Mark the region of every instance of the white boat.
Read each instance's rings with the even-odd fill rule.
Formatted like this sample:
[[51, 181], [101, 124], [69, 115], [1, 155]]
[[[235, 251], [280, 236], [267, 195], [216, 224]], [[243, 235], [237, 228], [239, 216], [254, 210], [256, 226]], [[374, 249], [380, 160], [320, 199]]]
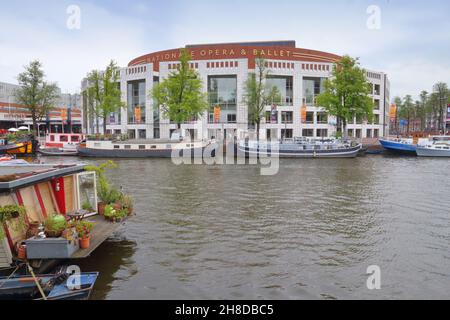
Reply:
[[329, 138], [310, 138], [300, 137], [302, 138], [286, 139], [274, 142], [268, 141], [240, 141], [238, 145], [238, 151], [245, 154], [246, 156], [251, 154], [277, 156], [284, 158], [355, 158], [362, 149], [362, 145], [354, 142], [347, 141], [343, 141], [339, 139]]
[[421, 157], [450, 157], [450, 136], [437, 136], [432, 138], [432, 140], [427, 144], [422, 146], [418, 146], [416, 149], [417, 155]]

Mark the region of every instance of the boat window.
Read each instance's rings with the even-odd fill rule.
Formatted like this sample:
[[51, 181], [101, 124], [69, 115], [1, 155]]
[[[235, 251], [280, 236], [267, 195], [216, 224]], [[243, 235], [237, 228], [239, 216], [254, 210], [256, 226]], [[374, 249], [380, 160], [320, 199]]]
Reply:
[[54, 135], [50, 135], [50, 141], [54, 142], [55, 140], [55, 136]]
[[125, 145], [124, 148], [127, 149], [131, 149], [131, 145]]
[[118, 145], [114, 145], [114, 149], [120, 149], [120, 146]]
[[78, 142], [79, 140], [79, 136], [74, 136], [76, 135], [72, 136], [71, 137], [71, 141], [74, 142]]
[[60, 138], [60, 142], [68, 142], [68, 136], [66, 135], [61, 135]]
[[170, 143], [169, 145], [168, 143], [166, 146], [167, 149], [170, 149], [171, 147]]
[[145, 145], [139, 145], [139, 149], [144, 150], [145, 150]]
[[152, 145], [151, 148], [152, 149], [156, 149], [158, 147], [156, 145]]

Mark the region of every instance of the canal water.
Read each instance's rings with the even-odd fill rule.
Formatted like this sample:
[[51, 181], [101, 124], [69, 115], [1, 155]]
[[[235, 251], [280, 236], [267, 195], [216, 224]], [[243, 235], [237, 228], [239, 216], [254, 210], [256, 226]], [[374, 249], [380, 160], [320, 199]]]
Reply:
[[[443, 159], [426, 159], [410, 157], [368, 156], [354, 159], [281, 160], [279, 173], [274, 176], [261, 176], [259, 166], [176, 166], [166, 159], [117, 160], [119, 168], [108, 173], [112, 181], [134, 197], [137, 215], [120, 228], [116, 235], [105, 243], [89, 258], [81, 262], [82, 271], [100, 271], [101, 275], [93, 293], [93, 299], [390, 299], [450, 299], [450, 161]], [[381, 271], [381, 290], [367, 290], [367, 268], [372, 265], [379, 266]], [[78, 159], [41, 158], [45, 163], [72, 162]], [[91, 164], [100, 160], [79, 159]]]

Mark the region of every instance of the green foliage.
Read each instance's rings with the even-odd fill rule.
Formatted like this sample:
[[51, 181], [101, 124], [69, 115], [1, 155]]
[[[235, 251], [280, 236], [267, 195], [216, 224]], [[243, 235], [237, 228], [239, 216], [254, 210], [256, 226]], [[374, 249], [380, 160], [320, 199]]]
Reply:
[[63, 215], [57, 214], [53, 214], [49, 216], [44, 220], [44, 225], [46, 233], [50, 234], [51, 235], [56, 235], [62, 233], [68, 226], [66, 219]]
[[82, 208], [83, 210], [92, 211], [93, 208], [92, 207], [89, 201], [87, 200], [82, 204]]
[[5, 237], [4, 229], [2, 228], [3, 224], [8, 222], [10, 227], [11, 227], [16, 231], [23, 231], [26, 227], [26, 211], [25, 207], [17, 205], [8, 205], [0, 207], [0, 240]]
[[190, 56], [186, 50], [182, 49], [180, 53], [180, 62], [178, 70], [170, 73], [168, 77], [158, 84], [153, 87], [150, 96], [156, 101], [156, 105], [160, 105], [161, 109], [165, 116], [176, 123], [179, 129], [181, 124], [194, 118], [199, 116], [208, 109], [207, 96], [202, 90], [202, 83], [199, 73], [189, 67]]
[[44, 81], [45, 75], [42, 69], [42, 65], [37, 59], [24, 68], [26, 70], [18, 75], [18, 81], [20, 88], [15, 91], [15, 97], [18, 103], [23, 105], [30, 111], [36, 136], [37, 134], [37, 123], [43, 119], [49, 111], [53, 109], [59, 94], [59, 90], [56, 84]]
[[128, 195], [122, 194], [120, 199], [119, 200], [121, 204], [123, 209], [132, 209], [133, 207], [133, 199]]
[[121, 101], [120, 78], [120, 71], [115, 62], [111, 60], [105, 71], [92, 70], [87, 76], [88, 86], [84, 93], [86, 94], [88, 103], [88, 113], [93, 116], [100, 117], [103, 119], [103, 132], [106, 132], [106, 128], [107, 118], [110, 113], [118, 111], [126, 105]]
[[79, 237], [83, 239], [89, 236], [94, 226], [94, 223], [89, 221], [84, 220], [80, 220], [82, 221], [78, 221], [75, 225], [75, 228], [77, 232]]
[[259, 131], [261, 120], [265, 115], [265, 108], [273, 102], [281, 100], [280, 94], [276, 86], [270, 87], [266, 84], [266, 80], [269, 74], [269, 72], [266, 67], [266, 61], [259, 54], [256, 60], [256, 73], [249, 76], [244, 87], [244, 103], [248, 106], [249, 122], [256, 124], [257, 141], [259, 138]]
[[118, 222], [125, 218], [128, 214], [126, 210], [123, 209], [119, 210], [113, 209], [115, 208], [111, 205], [107, 205], [105, 208], [104, 215], [106, 219], [116, 222]]
[[345, 136], [347, 132], [346, 127], [348, 121], [352, 121], [353, 117], [364, 118], [371, 122], [373, 117], [373, 103], [372, 99], [369, 95], [371, 92], [371, 85], [367, 80], [365, 70], [359, 67], [358, 59], [354, 59], [348, 56], [344, 56], [341, 60], [335, 63], [332, 73], [332, 77], [326, 80], [324, 86], [324, 92], [317, 97], [317, 104], [325, 109], [329, 114], [337, 117], [338, 121], [342, 121]]

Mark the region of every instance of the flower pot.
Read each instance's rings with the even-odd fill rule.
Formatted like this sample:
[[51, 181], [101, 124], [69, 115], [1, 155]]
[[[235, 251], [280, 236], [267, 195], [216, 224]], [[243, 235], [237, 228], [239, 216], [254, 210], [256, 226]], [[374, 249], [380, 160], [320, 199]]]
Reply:
[[88, 249], [90, 246], [90, 236], [88, 236], [84, 238], [80, 238], [79, 240], [79, 244], [81, 249]]
[[128, 217], [129, 216], [133, 214], [133, 208], [129, 207], [131, 208], [127, 208]]
[[100, 215], [104, 215], [104, 211], [107, 204], [103, 202], [99, 202], [98, 205], [98, 214]]
[[26, 246], [25, 244], [18, 244], [17, 247], [17, 258], [20, 260], [26, 260], [27, 257]]
[[121, 210], [122, 208], [122, 204], [119, 202], [117, 202], [113, 204], [113, 208], [117, 211]]
[[37, 221], [34, 221], [29, 223], [29, 226], [26, 233], [26, 237], [27, 239], [31, 238], [35, 236], [39, 233], [39, 228], [41, 223]]

